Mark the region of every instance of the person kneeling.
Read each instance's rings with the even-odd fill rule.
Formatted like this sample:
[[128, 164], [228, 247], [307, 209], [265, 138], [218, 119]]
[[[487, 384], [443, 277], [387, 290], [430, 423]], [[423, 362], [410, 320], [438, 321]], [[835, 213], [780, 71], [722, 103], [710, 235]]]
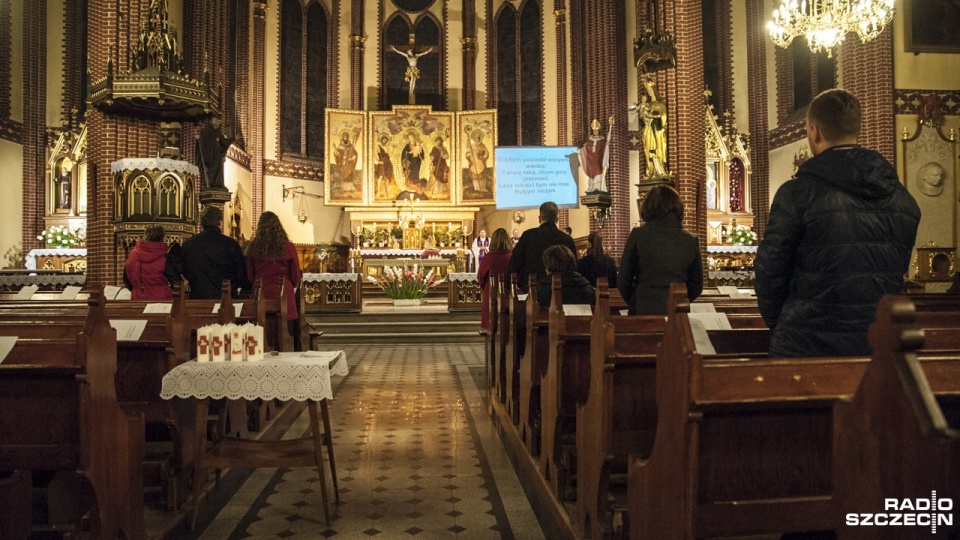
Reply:
[[551, 302], [553, 275], [560, 275], [562, 284], [561, 297], [564, 305], [573, 304], [582, 304], [593, 305], [595, 298], [595, 288], [577, 270], [577, 262], [574, 254], [568, 247], [561, 245], [556, 245], [547, 249], [543, 255], [543, 261], [547, 276], [538, 281], [537, 292], [538, 303], [542, 306], [549, 306]]

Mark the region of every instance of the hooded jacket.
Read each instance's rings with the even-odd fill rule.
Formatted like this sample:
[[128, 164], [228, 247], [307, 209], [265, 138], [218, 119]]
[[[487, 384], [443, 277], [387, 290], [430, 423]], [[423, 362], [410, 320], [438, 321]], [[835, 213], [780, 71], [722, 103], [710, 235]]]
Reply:
[[125, 273], [130, 286], [132, 300], [171, 300], [172, 292], [168, 279], [165, 274], [167, 247], [166, 243], [161, 241], [157, 242], [139, 241], [129, 255], [124, 268]]
[[796, 175], [778, 190], [770, 211], [770, 219], [755, 260], [756, 292], [761, 315], [772, 330], [770, 356], [778, 357], [868, 355], [871, 351], [867, 338], [868, 325], [874, 320], [876, 305], [883, 294], [899, 294], [908, 267], [920, 217], [918, 204], [899, 181], [896, 171], [879, 153], [853, 144], [827, 149], [804, 163]]

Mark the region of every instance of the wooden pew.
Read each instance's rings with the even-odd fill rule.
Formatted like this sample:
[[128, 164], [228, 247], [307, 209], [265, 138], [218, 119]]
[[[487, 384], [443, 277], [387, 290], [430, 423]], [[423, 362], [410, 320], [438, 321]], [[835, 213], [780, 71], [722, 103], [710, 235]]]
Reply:
[[501, 311], [501, 316], [505, 317], [504, 334], [505, 343], [504, 354], [504, 400], [506, 411], [512, 425], [522, 425], [521, 415], [523, 376], [521, 371], [526, 333], [517, 324], [519, 314], [527, 312], [526, 300], [521, 300], [521, 291], [517, 282], [517, 274], [510, 274], [510, 285], [507, 291], [506, 312]]
[[92, 533], [95, 538], [145, 538], [141, 466], [144, 451], [142, 415], [129, 415], [122, 411], [117, 400], [114, 380], [117, 369], [116, 334], [107, 321], [102, 294], [95, 292], [90, 297], [87, 317], [83, 321], [67, 320], [43, 325], [57, 337], [41, 338], [32, 333], [40, 326], [35, 322], [0, 326], [0, 335], [18, 336], [17, 343], [0, 366], [0, 470], [52, 470], [75, 471], [85, 481], [84, 498], [90, 513]]
[[498, 362], [501, 357], [499, 349], [499, 313], [501, 280], [496, 275], [492, 275], [488, 284], [487, 306], [488, 310], [488, 329], [481, 329], [484, 338], [486, 375], [488, 398], [490, 408], [488, 412], [492, 412], [493, 402], [498, 399], [499, 381], [499, 367]]
[[554, 275], [552, 280], [551, 303], [548, 309], [547, 347], [546, 362], [542, 364], [540, 386], [540, 459], [541, 471], [555, 497], [562, 501], [568, 498], [565, 493], [569, 479], [575, 472], [575, 465], [563, 456], [563, 447], [570, 444], [569, 436], [575, 433], [576, 404], [580, 396], [585, 393], [577, 386], [587, 379], [587, 374], [580, 371], [589, 367], [589, 363], [583, 360], [589, 358], [590, 333], [590, 316], [566, 316], [563, 311], [560, 275]]
[[531, 276], [528, 286], [528, 295], [524, 304], [526, 315], [522, 355], [517, 349], [513, 350], [513, 358], [519, 360], [518, 375], [519, 395], [516, 420], [519, 426], [519, 436], [530, 454], [537, 457], [541, 452], [541, 403], [540, 386], [546, 365], [548, 338], [548, 312], [546, 306], [540, 306], [537, 299], [537, 283], [536, 276]]
[[[886, 513], [885, 499], [929, 499], [934, 491], [938, 500], [951, 499], [954, 505], [960, 500], [960, 377], [939, 373], [929, 379], [918, 359], [916, 351], [923, 346], [924, 334], [915, 324], [915, 310], [910, 297], [887, 296], [878, 305], [878, 321], [890, 321], [889, 325], [874, 323], [870, 332], [873, 357], [853, 398], [841, 400], [834, 406], [834, 475], [837, 531], [839, 539], [900, 539], [915, 538], [931, 531], [931, 526], [877, 526], [859, 525], [864, 514]], [[924, 513], [937, 524], [936, 535], [948, 537], [959, 529], [956, 523], [948, 525], [938, 517], [943, 514], [955, 514], [956, 507], [942, 513], [935, 508]]]
[[[861, 357], [835, 358], [766, 359], [758, 355], [736, 356], [739, 346], [728, 331], [709, 333], [718, 355], [704, 355], [696, 350], [685, 307], [668, 321], [657, 362], [656, 387], [658, 411], [657, 430], [650, 458], [631, 457], [629, 471], [629, 514], [631, 538], [686, 538], [832, 529], [835, 524], [831, 465], [833, 441], [832, 406], [838, 399], [852, 396], [870, 359]], [[925, 361], [948, 373], [958, 369], [956, 351], [960, 349], [960, 332], [954, 330], [954, 355], [937, 354]], [[945, 312], [940, 327], [956, 328], [955, 314]]]

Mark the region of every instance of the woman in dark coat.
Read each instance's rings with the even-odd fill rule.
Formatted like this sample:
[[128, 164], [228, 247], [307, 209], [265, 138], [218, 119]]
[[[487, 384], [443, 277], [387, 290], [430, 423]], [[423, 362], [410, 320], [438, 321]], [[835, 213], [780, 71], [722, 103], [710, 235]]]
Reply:
[[591, 232], [588, 237], [589, 248], [586, 255], [578, 261], [578, 269], [581, 275], [589, 281], [592, 286], [596, 287], [598, 277], [603, 277], [607, 278], [609, 288], [615, 288], [617, 285], [617, 268], [616, 263], [612, 257], [605, 255], [603, 244], [603, 238], [599, 232]]
[[701, 294], [703, 286], [703, 276], [702, 261], [697, 237], [681, 228], [685, 208], [676, 190], [667, 186], [657, 186], [648, 193], [641, 210], [641, 216], [646, 223], [640, 227], [633, 229], [626, 243], [617, 280], [619, 290], [629, 309], [630, 315], [645, 314], [666, 314], [669, 285], [673, 282], [684, 282], [687, 286], [689, 300], [693, 300]]
[[561, 278], [561, 299], [564, 305], [582, 304], [593, 305], [595, 300], [595, 289], [577, 270], [576, 258], [572, 251], [566, 246], [559, 245], [550, 247], [543, 253], [543, 262], [547, 275], [539, 280], [537, 284], [537, 297], [540, 307], [547, 307], [551, 305], [552, 299], [552, 277], [558, 274]]
[[165, 231], [160, 225], [146, 227], [144, 240], [138, 241], [125, 263], [124, 270], [124, 280], [131, 292], [131, 300], [170, 300], [172, 296], [171, 281], [178, 280], [178, 276], [174, 275], [172, 267], [167, 261], [167, 245], [164, 241]]
[[501, 282], [505, 279], [511, 255], [509, 238], [505, 229], [499, 228], [493, 232], [490, 241], [489, 250], [480, 262], [477, 274], [477, 278], [482, 291], [481, 328], [487, 329], [489, 324], [489, 284], [491, 276], [496, 276]]
[[280, 295], [279, 280], [282, 276], [287, 293], [287, 307], [288, 329], [294, 341], [295, 352], [301, 350], [299, 318], [294, 288], [300, 284], [301, 270], [295, 246], [290, 242], [276, 213], [267, 211], [261, 215], [256, 232], [247, 249], [246, 265], [248, 278], [254, 284], [257, 278], [261, 278], [264, 298], [275, 299]]

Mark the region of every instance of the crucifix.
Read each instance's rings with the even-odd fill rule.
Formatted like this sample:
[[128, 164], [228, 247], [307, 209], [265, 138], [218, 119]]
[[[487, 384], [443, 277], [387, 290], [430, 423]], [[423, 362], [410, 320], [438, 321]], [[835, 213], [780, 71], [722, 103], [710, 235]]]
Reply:
[[404, 57], [408, 61], [408, 66], [403, 80], [409, 82], [408, 104], [416, 104], [415, 95], [415, 88], [417, 79], [421, 76], [417, 64], [419, 57], [423, 56], [433, 51], [434, 47], [432, 46], [424, 50], [415, 46], [415, 34], [411, 33], [409, 36], [409, 43], [399, 48], [391, 44], [390, 46], [391, 50]]

